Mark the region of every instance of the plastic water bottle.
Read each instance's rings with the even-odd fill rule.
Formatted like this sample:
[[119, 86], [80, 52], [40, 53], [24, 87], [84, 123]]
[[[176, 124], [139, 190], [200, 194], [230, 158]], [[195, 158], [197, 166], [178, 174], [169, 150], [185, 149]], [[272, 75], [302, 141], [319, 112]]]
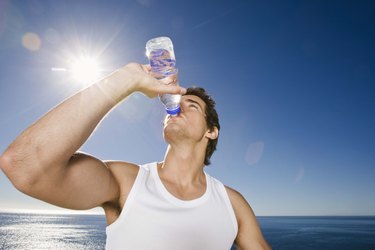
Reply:
[[[146, 44], [146, 55], [148, 56], [151, 67], [152, 74], [155, 78], [160, 79], [177, 74], [176, 61], [174, 53], [173, 46], [171, 39], [167, 37], [159, 37], [149, 40]], [[167, 113], [173, 116], [179, 115], [180, 111], [180, 105], [181, 95], [177, 94], [164, 94], [159, 96], [160, 100], [164, 105]]]

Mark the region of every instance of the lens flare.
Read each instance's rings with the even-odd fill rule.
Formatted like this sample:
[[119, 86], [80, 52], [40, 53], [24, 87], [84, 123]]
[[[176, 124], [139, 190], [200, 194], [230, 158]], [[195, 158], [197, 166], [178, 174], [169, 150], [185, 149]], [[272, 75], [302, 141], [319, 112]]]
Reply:
[[37, 34], [31, 32], [27, 32], [22, 38], [22, 43], [25, 48], [31, 51], [36, 51], [40, 49], [41, 48], [42, 42], [40, 38]]
[[259, 141], [261, 142], [256, 142], [249, 145], [246, 154], [245, 159], [247, 164], [249, 165], [253, 165], [257, 163], [258, 163], [262, 156], [264, 148], [264, 142], [263, 142]]

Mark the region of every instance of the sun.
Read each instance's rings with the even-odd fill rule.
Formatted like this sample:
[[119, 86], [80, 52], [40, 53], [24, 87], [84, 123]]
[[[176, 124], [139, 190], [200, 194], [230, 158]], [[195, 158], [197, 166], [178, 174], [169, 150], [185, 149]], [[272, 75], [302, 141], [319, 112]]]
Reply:
[[99, 74], [100, 69], [98, 61], [96, 58], [88, 56], [84, 56], [84, 57], [77, 58], [71, 61], [69, 69], [69, 71], [74, 81], [76, 81], [79, 83], [86, 84], [91, 83], [99, 78], [100, 74]]

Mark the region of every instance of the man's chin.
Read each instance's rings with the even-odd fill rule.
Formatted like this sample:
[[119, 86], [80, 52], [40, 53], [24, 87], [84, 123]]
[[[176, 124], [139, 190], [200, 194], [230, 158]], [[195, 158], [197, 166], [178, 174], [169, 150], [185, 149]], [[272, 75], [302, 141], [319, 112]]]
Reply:
[[167, 124], [164, 128], [163, 135], [164, 139], [168, 142], [171, 140], [172, 141], [180, 137], [183, 133], [182, 129], [178, 124], [174, 123], [169, 123], [171, 124]]

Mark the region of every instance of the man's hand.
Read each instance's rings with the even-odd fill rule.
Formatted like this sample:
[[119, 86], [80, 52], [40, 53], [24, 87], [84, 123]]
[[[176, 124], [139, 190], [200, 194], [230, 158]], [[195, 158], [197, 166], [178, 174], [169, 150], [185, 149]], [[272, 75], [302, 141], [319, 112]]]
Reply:
[[130, 76], [132, 79], [130, 88], [131, 92], [137, 91], [141, 92], [147, 96], [151, 98], [158, 96], [159, 94], [163, 94], [167, 93], [172, 94], [185, 94], [186, 90], [178, 85], [178, 75], [176, 74], [159, 80], [153, 77], [151, 73], [151, 65], [144, 65], [136, 63], [129, 63], [124, 67], [115, 72], [112, 77], [121, 84], [123, 79], [129, 79]]

